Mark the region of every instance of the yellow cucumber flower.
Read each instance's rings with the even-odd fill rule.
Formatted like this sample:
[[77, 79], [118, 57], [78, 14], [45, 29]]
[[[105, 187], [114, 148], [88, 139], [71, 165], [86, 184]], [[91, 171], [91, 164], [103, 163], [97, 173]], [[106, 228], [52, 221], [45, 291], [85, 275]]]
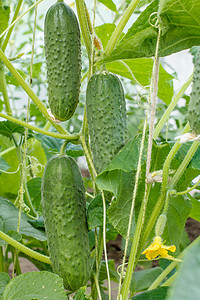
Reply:
[[162, 240], [160, 236], [155, 236], [153, 243], [147, 248], [144, 250], [142, 254], [145, 254], [147, 259], [150, 260], [151, 260], [159, 256], [162, 258], [170, 259], [173, 258], [172, 256], [168, 255], [168, 251], [174, 252], [176, 251], [176, 247], [175, 245], [167, 246], [163, 245]]

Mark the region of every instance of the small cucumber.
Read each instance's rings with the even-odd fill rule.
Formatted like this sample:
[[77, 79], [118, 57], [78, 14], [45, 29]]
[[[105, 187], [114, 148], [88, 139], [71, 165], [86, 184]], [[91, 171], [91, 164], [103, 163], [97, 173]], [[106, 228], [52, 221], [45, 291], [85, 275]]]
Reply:
[[200, 134], [200, 50], [199, 50], [196, 56], [195, 63], [195, 68], [193, 78], [193, 82], [191, 95], [188, 110], [188, 118], [190, 126], [193, 132], [194, 133], [198, 135]]
[[90, 276], [91, 268], [91, 260], [89, 248], [89, 242], [87, 225], [86, 220], [86, 203], [84, 186], [80, 171], [75, 160], [68, 156], [64, 155], [60, 156], [55, 156], [47, 163], [42, 180], [42, 201], [44, 216], [45, 227], [47, 234], [47, 240], [53, 271], [63, 278], [65, 287], [70, 291], [74, 291], [86, 284]]
[[48, 91], [49, 105], [52, 113], [56, 119], [63, 121], [70, 119], [74, 113], [78, 103], [81, 81], [81, 59], [80, 36], [80, 32], [78, 22], [76, 16], [71, 8], [64, 3], [58, 2], [50, 7], [46, 14], [44, 28], [45, 55], [46, 57], [47, 71]]
[[125, 143], [126, 129], [126, 110], [124, 93], [122, 85], [119, 79], [116, 75], [103, 71], [104, 72], [95, 73], [89, 80], [86, 92], [86, 109], [87, 115], [91, 149], [93, 157], [93, 160], [97, 173], [100, 173], [110, 162], [122, 147]]

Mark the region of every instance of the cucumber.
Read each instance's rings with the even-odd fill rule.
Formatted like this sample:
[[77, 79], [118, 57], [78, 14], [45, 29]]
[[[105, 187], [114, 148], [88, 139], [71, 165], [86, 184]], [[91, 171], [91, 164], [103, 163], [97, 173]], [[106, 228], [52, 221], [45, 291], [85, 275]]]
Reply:
[[45, 168], [42, 180], [42, 201], [44, 217], [45, 227], [47, 234], [47, 240], [53, 271], [63, 278], [64, 286], [71, 291], [75, 291], [87, 283], [90, 276], [91, 268], [91, 260], [90, 256], [88, 232], [86, 220], [86, 205], [84, 184], [79, 169], [75, 160], [68, 156], [64, 155], [60, 156], [58, 155], [49, 160]]
[[60, 2], [51, 6], [47, 12], [45, 19], [44, 30], [45, 53], [47, 69], [48, 93], [49, 105], [52, 113], [56, 119], [63, 121], [70, 119], [74, 113], [78, 103], [81, 81], [81, 59], [80, 36], [80, 32], [78, 22], [76, 16], [71, 8], [64, 3]]
[[122, 85], [119, 79], [116, 75], [103, 71], [104, 72], [95, 73], [89, 80], [86, 92], [86, 107], [91, 149], [95, 168], [98, 174], [106, 167], [122, 147], [124, 145], [126, 133], [126, 110], [124, 93]]
[[199, 50], [196, 56], [195, 63], [194, 62], [195, 68], [193, 78], [193, 82], [191, 95], [188, 110], [188, 117], [189, 123], [193, 133], [197, 134], [198, 136], [200, 133], [200, 50]]

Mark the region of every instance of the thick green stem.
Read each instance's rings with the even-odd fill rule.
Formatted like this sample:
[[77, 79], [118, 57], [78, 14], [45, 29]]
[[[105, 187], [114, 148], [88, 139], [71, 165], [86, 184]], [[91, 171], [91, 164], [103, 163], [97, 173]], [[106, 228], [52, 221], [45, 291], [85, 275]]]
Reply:
[[6, 81], [4, 71], [3, 65], [0, 61], [0, 85], [3, 96], [5, 107], [5, 109], [8, 115], [12, 115], [12, 111], [9, 100], [6, 84]]
[[120, 38], [120, 36], [123, 30], [127, 23], [134, 11], [140, 1], [141, 0], [132, 0], [130, 4], [124, 13], [120, 21], [114, 31], [108, 43], [107, 47], [105, 51], [105, 56], [108, 56], [113, 50], [118, 42]]
[[[143, 248], [154, 225], [162, 207], [164, 203], [166, 197], [168, 186], [169, 170], [171, 162], [177, 152], [181, 146], [181, 145], [178, 140], [170, 151], [165, 161], [163, 168], [163, 172], [162, 185], [161, 194], [151, 214], [151, 215], [141, 239], [138, 251], [138, 253], [141, 253]], [[183, 131], [183, 134], [189, 131], [190, 127], [188, 122]]]
[[46, 256], [37, 252], [32, 250], [13, 239], [12, 238], [1, 231], [0, 232], [0, 238], [2, 239], [15, 248], [29, 256], [38, 260], [45, 263], [50, 264], [51, 264], [49, 257]]
[[60, 125], [56, 124], [51, 118], [45, 106], [42, 102], [29, 86], [24, 80], [17, 70], [16, 70], [12, 64], [7, 58], [4, 54], [0, 48], [0, 58], [13, 75], [18, 82], [29, 96], [32, 99], [39, 109], [43, 114], [55, 128], [59, 133], [64, 134], [68, 134], [64, 128]]
[[13, 117], [6, 115], [2, 113], [0, 113], [0, 117], [4, 118], [11, 121], [15, 123], [23, 126], [32, 130], [40, 133], [45, 135], [57, 138], [64, 139], [71, 141], [77, 141], [79, 138], [79, 134], [75, 134], [71, 135], [67, 134], [68, 133], [63, 134], [52, 132], [50, 132], [46, 130], [36, 127], [25, 122], [17, 119]]
[[144, 210], [146, 206], [150, 191], [151, 187], [151, 185], [148, 185], [148, 186], [141, 205], [136, 227], [133, 241], [132, 243], [130, 255], [127, 269], [125, 278], [123, 283], [121, 292], [122, 300], [127, 300], [128, 298], [129, 290], [131, 282], [132, 276], [136, 263], [138, 248], [140, 238], [144, 220]]
[[92, 43], [91, 39], [90, 32], [88, 24], [87, 17], [86, 13], [84, 0], [75, 0], [79, 21], [80, 26], [84, 42], [87, 50], [89, 61], [91, 60]]
[[4, 247], [0, 246], [0, 272], [4, 272], [4, 261], [3, 252], [3, 248]]
[[154, 131], [153, 139], [155, 140], [158, 136], [164, 125], [168, 119], [171, 113], [174, 109], [177, 103], [183, 95], [184, 93], [187, 89], [191, 83], [192, 82], [193, 74], [192, 74], [185, 83], [176, 93], [173, 97], [172, 100], [167, 109], [160, 120], [156, 127]]
[[[5, 50], [8, 44], [13, 28], [13, 25], [8, 31], [8, 32], [3, 43], [2, 47], [2, 51], [5, 52]], [[15, 12], [12, 19], [11, 24], [17, 19], [18, 14], [21, 7], [21, 5], [23, 1], [24, 0], [18, 0], [18, 2], [17, 6], [15, 10]]]
[[190, 148], [181, 164], [174, 175], [170, 183], [170, 187], [172, 190], [180, 178], [183, 174], [188, 165], [193, 157], [199, 146], [199, 142], [197, 141], [195, 141]]

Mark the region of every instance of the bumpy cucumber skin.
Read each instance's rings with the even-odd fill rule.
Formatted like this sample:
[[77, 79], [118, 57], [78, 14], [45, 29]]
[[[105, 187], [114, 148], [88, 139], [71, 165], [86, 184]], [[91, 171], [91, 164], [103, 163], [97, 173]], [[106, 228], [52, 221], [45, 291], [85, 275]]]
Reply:
[[110, 162], [122, 147], [124, 145], [126, 133], [126, 109], [124, 93], [122, 85], [119, 79], [116, 75], [103, 71], [105, 72], [95, 73], [89, 80], [86, 92], [86, 106], [88, 125], [89, 130], [90, 142], [94, 165], [98, 174], [110, 163]]
[[61, 156], [58, 155], [53, 157], [47, 164], [44, 173], [42, 181], [42, 201], [44, 217], [45, 227], [47, 234], [47, 241], [50, 254], [50, 258], [54, 272], [61, 276], [63, 278], [65, 287], [71, 291], [76, 291], [82, 286], [86, 284], [90, 276], [91, 268], [91, 260], [90, 256], [88, 232], [86, 220], [86, 207], [85, 192], [82, 178], [78, 167], [74, 159], [65, 155]]
[[48, 92], [49, 104], [52, 113], [57, 120], [65, 121], [71, 118], [74, 113], [78, 103], [81, 81], [81, 57], [80, 32], [77, 19], [72, 9], [64, 3], [60, 2], [60, 3], [53, 4], [47, 12], [45, 19], [44, 30], [45, 54], [46, 58], [47, 70]]
[[196, 57], [195, 64], [195, 68], [193, 78], [193, 82], [191, 95], [188, 110], [188, 118], [190, 126], [193, 132], [194, 133], [198, 135], [200, 134], [200, 51], [199, 51]]

